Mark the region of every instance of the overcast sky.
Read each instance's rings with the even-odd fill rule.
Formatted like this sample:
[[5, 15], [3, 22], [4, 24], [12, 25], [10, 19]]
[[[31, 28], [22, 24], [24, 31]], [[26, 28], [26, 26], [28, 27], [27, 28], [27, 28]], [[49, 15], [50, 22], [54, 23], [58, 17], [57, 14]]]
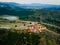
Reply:
[[60, 5], [60, 0], [0, 0], [0, 2], [14, 2], [23, 4], [26, 3], [24, 4], [36, 3], [48, 4]]

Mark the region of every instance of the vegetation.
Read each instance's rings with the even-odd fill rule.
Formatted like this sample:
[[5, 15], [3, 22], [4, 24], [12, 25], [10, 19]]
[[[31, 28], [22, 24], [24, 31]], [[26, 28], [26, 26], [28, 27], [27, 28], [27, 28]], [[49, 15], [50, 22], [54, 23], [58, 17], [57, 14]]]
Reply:
[[[48, 30], [38, 33], [28, 32], [27, 30], [23, 30], [19, 29], [20, 30], [14, 29], [14, 28], [18, 26], [23, 26], [21, 25], [25, 26], [27, 25], [25, 24], [29, 24], [24, 22], [25, 21], [21, 22], [17, 21], [19, 20], [15, 21], [8, 21], [10, 20], [0, 18], [0, 27], [12, 27], [12, 29], [0, 29], [0, 45], [60, 45], [60, 28], [57, 28], [55, 27], [57, 26], [60, 27], [60, 12], [54, 11], [45, 10], [35, 9], [25, 9], [16, 7], [12, 8], [11, 8], [8, 4], [6, 8], [6, 6], [4, 7], [0, 7], [0, 16], [3, 15], [8, 15], [13, 16], [11, 15], [16, 16], [18, 16], [20, 20], [31, 21], [36, 21], [40, 23], [40, 21], [43, 22], [43, 23], [41, 24], [44, 25], [50, 30]], [[53, 26], [47, 25], [48, 24], [54, 25], [56, 26]], [[44, 23], [46, 23], [48, 23], [46, 24], [43, 24]], [[31, 25], [31, 22], [30, 23]], [[52, 30], [53, 30], [53, 31], [52, 32]], [[59, 33], [59, 34], [58, 35], [58, 33]]]
[[60, 34], [58, 37], [58, 34], [53, 34], [52, 32], [46, 31], [40, 33], [36, 33], [25, 31], [27, 30], [22, 30], [18, 31], [14, 29], [0, 29], [0, 45], [59, 45], [60, 43], [59, 44], [60, 40], [59, 41], [60, 37], [59, 39]]
[[[19, 16], [19, 19], [22, 20], [34, 21], [38, 21], [39, 22], [40, 21], [40, 17], [42, 17], [42, 20], [43, 22], [55, 25], [60, 26], [59, 22], [60, 24], [60, 12], [56, 11], [43, 10], [37, 9], [29, 9], [17, 8], [17, 11], [15, 7], [14, 9], [8, 7], [8, 9], [4, 7], [5, 8], [0, 7], [0, 15], [9, 15], [13, 16], [11, 15], [15, 16]], [[9, 10], [10, 9], [12, 10]]]

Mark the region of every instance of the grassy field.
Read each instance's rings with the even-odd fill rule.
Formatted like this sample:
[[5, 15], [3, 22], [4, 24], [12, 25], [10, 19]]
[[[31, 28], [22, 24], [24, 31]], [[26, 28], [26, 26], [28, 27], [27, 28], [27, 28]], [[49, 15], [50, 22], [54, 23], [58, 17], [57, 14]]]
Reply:
[[27, 24], [28, 26], [29, 24], [34, 22], [30, 21], [25, 21], [21, 20], [11, 21], [7, 20], [4, 20], [0, 21], [0, 28], [11, 29], [15, 29], [20, 30], [18, 29], [22, 30], [27, 28]]
[[27, 25], [32, 21], [24, 21], [21, 20], [17, 21], [12, 21], [4, 22], [0, 22], [0, 27], [9, 27], [14, 28], [16, 26], [22, 26]]

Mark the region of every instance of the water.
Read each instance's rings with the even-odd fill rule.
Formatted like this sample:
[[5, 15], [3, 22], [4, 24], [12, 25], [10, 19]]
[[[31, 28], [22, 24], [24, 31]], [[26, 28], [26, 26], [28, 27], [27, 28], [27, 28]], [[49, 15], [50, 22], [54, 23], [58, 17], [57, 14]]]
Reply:
[[13, 20], [18, 20], [20, 18], [16, 16], [3, 16], [4, 19]]

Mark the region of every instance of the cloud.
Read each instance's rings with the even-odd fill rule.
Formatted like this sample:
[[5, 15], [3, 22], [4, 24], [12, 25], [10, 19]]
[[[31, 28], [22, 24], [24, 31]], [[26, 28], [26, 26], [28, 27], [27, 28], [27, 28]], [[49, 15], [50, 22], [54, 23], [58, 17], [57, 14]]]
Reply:
[[29, 3], [27, 4], [32, 3], [37, 3], [48, 4], [56, 4], [60, 5], [60, 0], [0, 0], [0, 2], [12, 2], [23, 3]]

